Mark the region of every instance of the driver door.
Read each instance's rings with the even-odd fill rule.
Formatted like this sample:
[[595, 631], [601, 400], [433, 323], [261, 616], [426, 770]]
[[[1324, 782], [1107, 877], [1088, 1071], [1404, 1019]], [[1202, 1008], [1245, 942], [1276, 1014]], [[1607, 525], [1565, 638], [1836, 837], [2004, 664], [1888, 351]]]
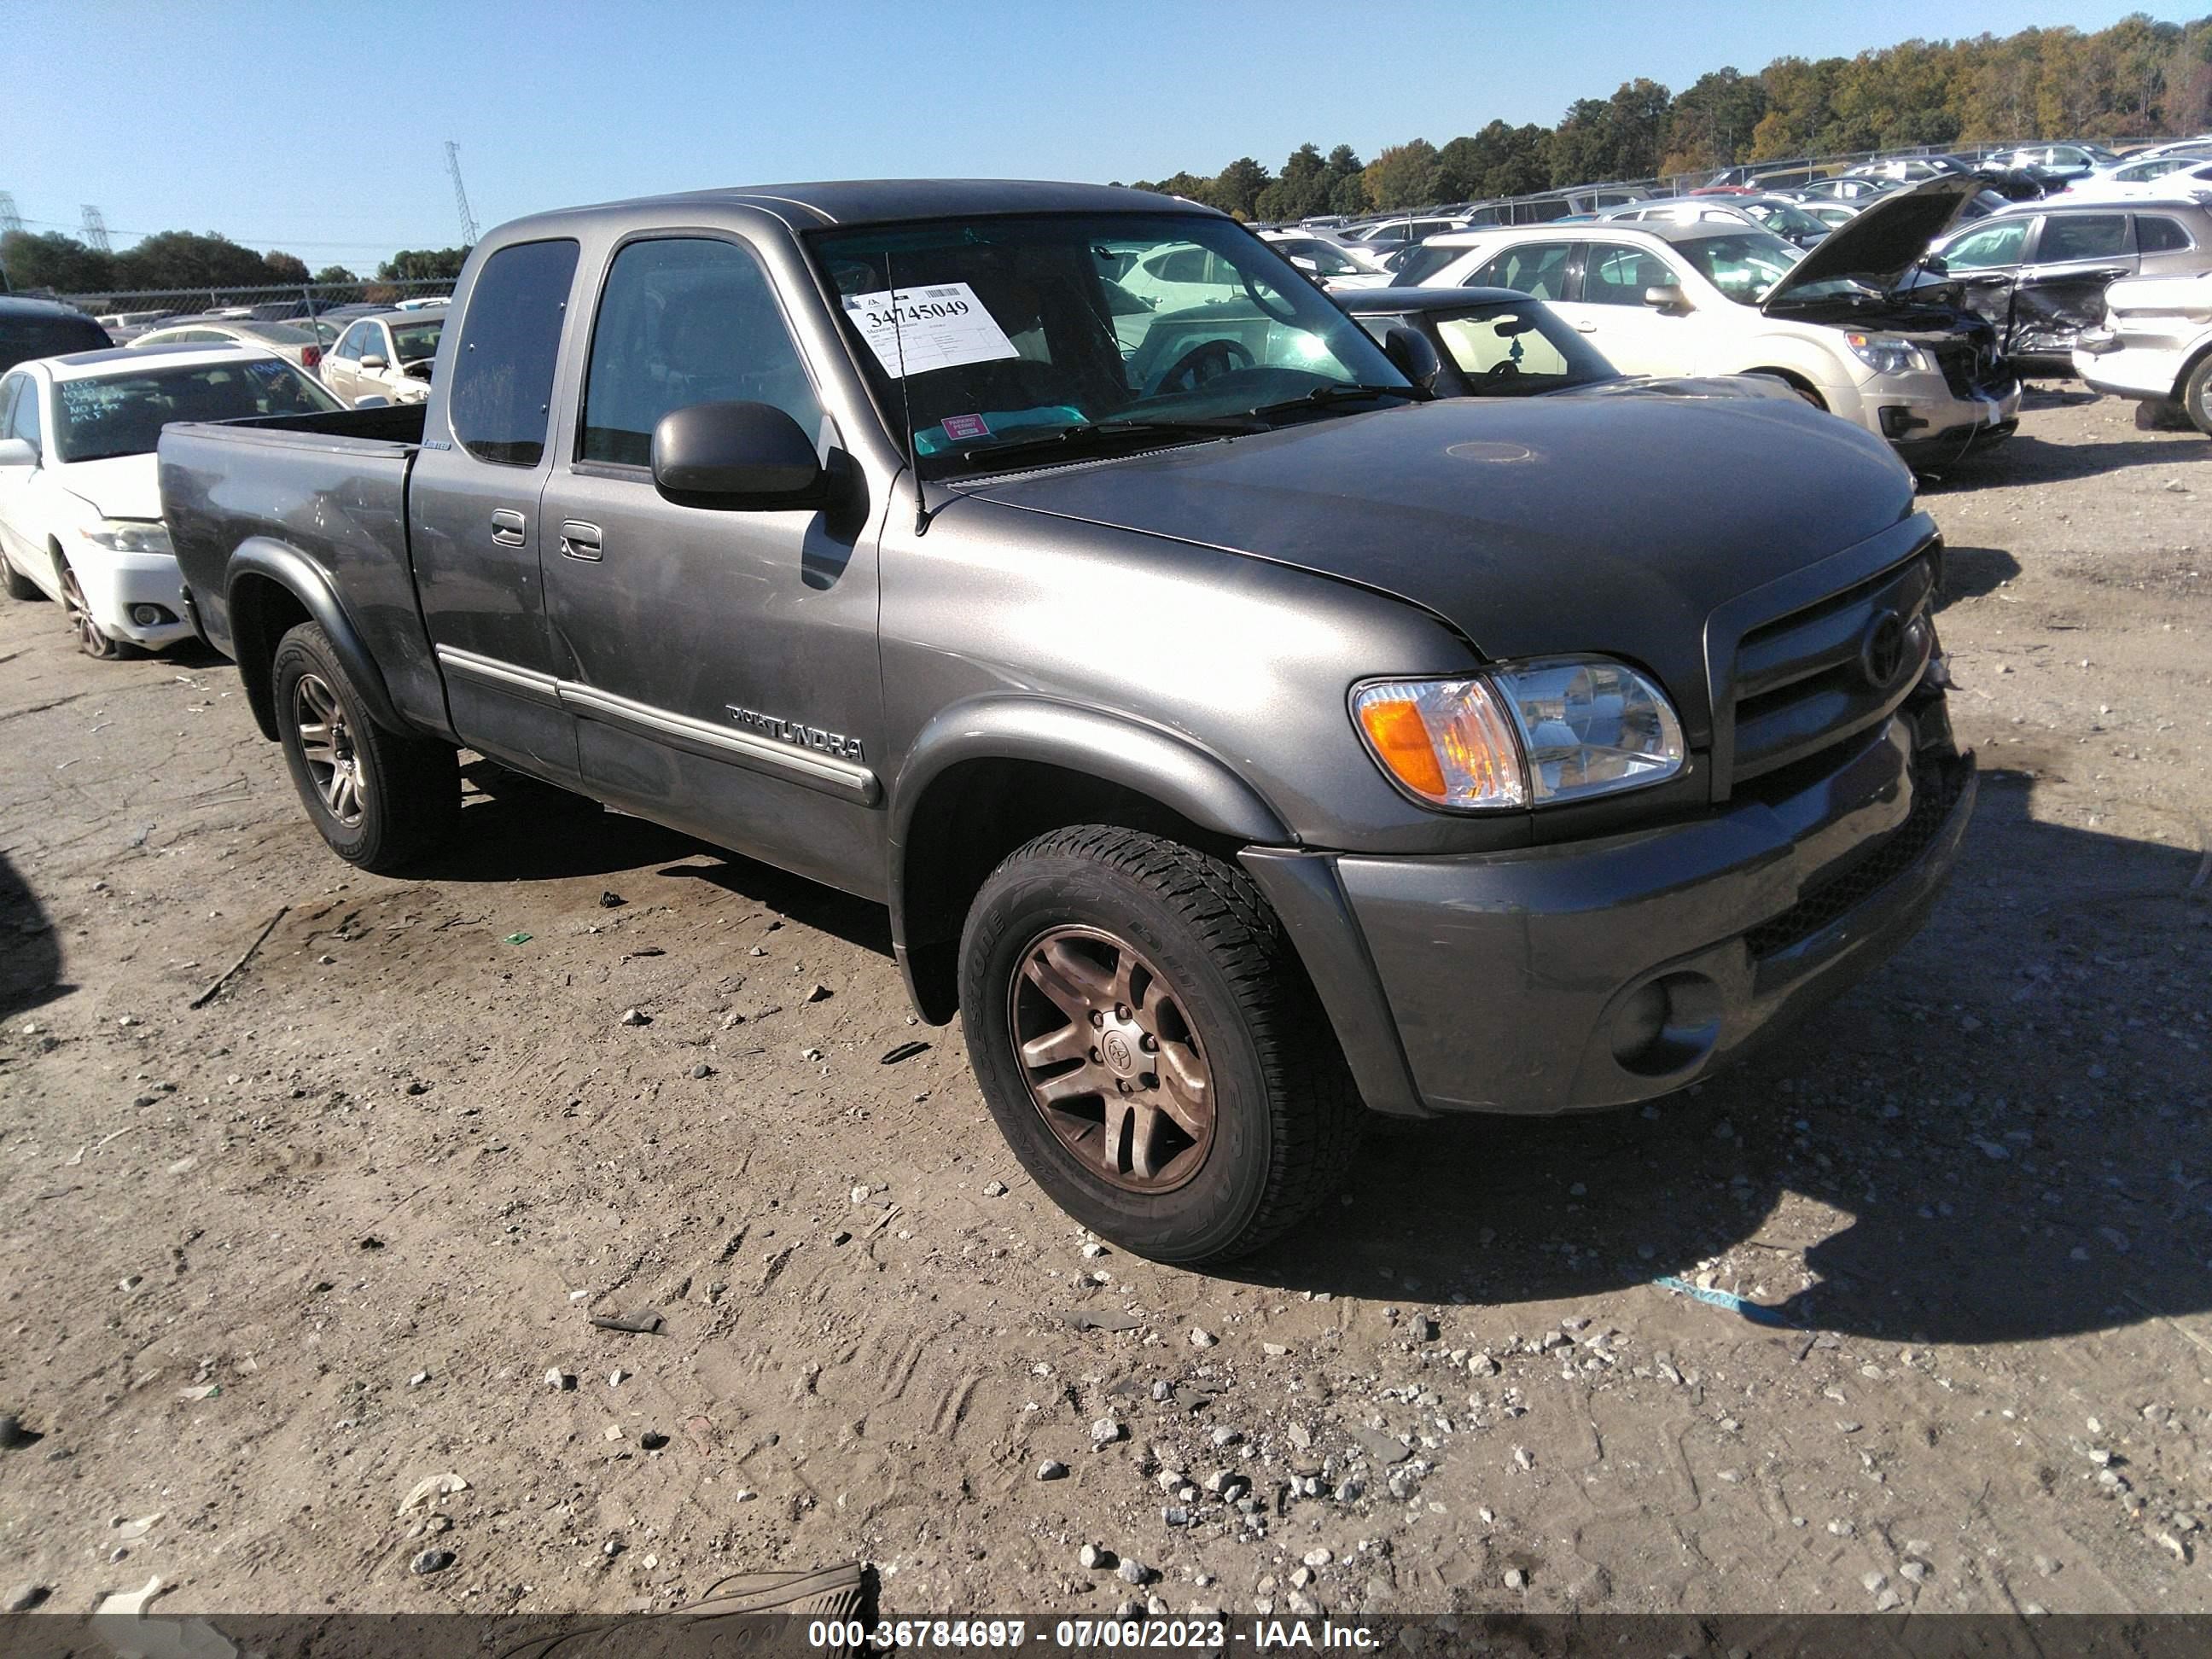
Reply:
[[1990, 323], [1996, 331], [2001, 350], [2010, 351], [2014, 289], [2026, 253], [2033, 220], [2025, 216], [1979, 225], [1956, 237], [1943, 256], [1948, 270], [1941, 281], [1956, 285], [1961, 306]]
[[817, 507], [740, 511], [680, 503], [659, 494], [649, 467], [652, 433], [664, 414], [702, 403], [744, 400], [778, 407], [827, 449], [834, 441], [807, 365], [757, 255], [738, 237], [694, 233], [629, 241], [611, 261], [592, 325], [582, 393], [539, 510], [548, 609], [564, 705], [574, 710], [582, 776], [595, 796], [849, 890], [880, 877], [882, 829], [873, 805], [884, 735], [878, 652], [875, 537]]

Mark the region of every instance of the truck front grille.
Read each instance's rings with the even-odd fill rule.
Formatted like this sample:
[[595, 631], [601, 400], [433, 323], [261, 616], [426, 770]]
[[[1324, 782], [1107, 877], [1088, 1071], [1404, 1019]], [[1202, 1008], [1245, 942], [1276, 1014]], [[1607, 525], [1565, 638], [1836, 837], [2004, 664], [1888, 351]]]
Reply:
[[1931, 606], [1936, 586], [1937, 550], [1932, 543], [1891, 568], [1814, 605], [1753, 628], [1739, 642], [1734, 659], [1732, 757], [1728, 776], [1738, 783], [1802, 761], [1880, 723], [1896, 709], [1918, 683], [1936, 647]]
[[1914, 798], [1905, 820], [1846, 869], [1824, 877], [1804, 890], [1795, 905], [1748, 932], [1745, 941], [1754, 961], [1763, 960], [1791, 948], [1837, 921], [1907, 871], [1918, 860], [1941, 830], [1965, 786], [1967, 773], [1963, 767], [1936, 768], [1923, 765], [1913, 769]]

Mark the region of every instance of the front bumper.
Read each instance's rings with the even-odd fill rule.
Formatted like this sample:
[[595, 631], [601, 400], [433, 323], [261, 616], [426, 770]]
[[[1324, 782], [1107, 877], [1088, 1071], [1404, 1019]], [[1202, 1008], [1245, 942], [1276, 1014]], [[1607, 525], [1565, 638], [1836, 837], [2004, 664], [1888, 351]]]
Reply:
[[2010, 437], [2016, 429], [2023, 389], [2016, 376], [1964, 396], [1954, 391], [1941, 372], [1914, 372], [1873, 378], [1860, 386], [1856, 419], [1869, 429], [1889, 441], [1903, 459], [1914, 465], [1957, 459], [1969, 450]]
[[[121, 552], [80, 539], [70, 556], [92, 613], [103, 632], [154, 651], [195, 636], [188, 619], [179, 567], [174, 557], [169, 554]], [[131, 611], [139, 605], [154, 605], [167, 613], [167, 620], [144, 624], [133, 619]]]
[[1626, 1103], [1680, 1088], [1884, 961], [1921, 926], [1955, 861], [1976, 793], [1972, 760], [1953, 749], [1939, 703], [1923, 714], [1925, 730], [1901, 711], [1826, 775], [1777, 799], [1741, 799], [1693, 822], [1597, 841], [1455, 858], [1334, 857], [1333, 876], [1352, 922], [1349, 940], [1321, 938], [1326, 909], [1314, 894], [1314, 855], [1245, 857], [1297, 943], [1369, 1103], [1385, 1111], [1550, 1113]]

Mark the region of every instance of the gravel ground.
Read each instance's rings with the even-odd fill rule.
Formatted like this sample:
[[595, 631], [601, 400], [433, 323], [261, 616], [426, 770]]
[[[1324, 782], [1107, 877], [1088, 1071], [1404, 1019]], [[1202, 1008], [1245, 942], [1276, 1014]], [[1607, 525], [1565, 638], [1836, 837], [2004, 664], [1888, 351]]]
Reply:
[[[189, 654], [110, 665], [73, 656], [51, 605], [0, 610], [0, 1405], [22, 1428], [0, 1461], [0, 1581], [64, 1610], [161, 1578], [160, 1611], [666, 1607], [738, 1570], [872, 1562], [884, 1610], [1107, 1612], [1133, 1599], [1182, 1609], [2212, 1610], [2212, 910], [2204, 853], [2212, 813], [2212, 444], [2136, 428], [2124, 403], [2033, 396], [2018, 441], [1925, 493], [1953, 547], [1942, 629], [1984, 789], [1959, 878], [1919, 939], [1760, 1063], [1647, 1109], [1554, 1121], [1453, 1121], [1374, 1136], [1340, 1205], [1228, 1278], [1167, 1270], [1091, 1243], [1034, 1191], [994, 1133], [953, 1035], [911, 1025], [878, 912], [659, 830], [475, 767], [460, 839], [413, 882], [360, 877], [325, 854], [221, 662]], [[283, 908], [257, 954], [204, 1007], [191, 1004]], [[659, 1316], [656, 1334], [591, 1325], [637, 1310]]]

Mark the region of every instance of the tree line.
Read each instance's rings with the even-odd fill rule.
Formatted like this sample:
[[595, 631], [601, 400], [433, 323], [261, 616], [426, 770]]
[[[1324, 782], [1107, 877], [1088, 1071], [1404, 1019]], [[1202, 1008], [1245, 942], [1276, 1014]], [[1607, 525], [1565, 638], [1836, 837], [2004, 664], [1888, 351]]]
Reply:
[[1745, 162], [1922, 146], [1943, 147], [2045, 138], [2179, 136], [2212, 129], [2212, 16], [2176, 25], [2136, 13], [2093, 34], [2061, 27], [1951, 41], [1913, 40], [1851, 58], [1780, 58], [1752, 76], [1729, 66], [1705, 73], [1678, 94], [1645, 77], [1626, 82], [1607, 99], [1577, 99], [1555, 127], [1495, 121], [1438, 147], [1424, 137], [1390, 146], [1364, 163], [1351, 146], [1300, 145], [1275, 173], [1249, 155], [1206, 177], [1184, 172], [1136, 186], [1188, 197], [1252, 220], [1280, 221], [1523, 194], [1565, 185], [1692, 173]]
[[360, 285], [457, 276], [468, 249], [402, 250], [378, 264], [372, 276], [360, 276], [343, 265], [331, 264], [314, 271], [296, 255], [280, 251], [258, 252], [219, 234], [173, 231], [150, 235], [122, 252], [108, 252], [62, 233], [14, 231], [0, 238], [0, 266], [15, 291], [50, 290], [64, 294], [146, 292], [180, 289], [234, 290], [268, 285], [307, 283]]

